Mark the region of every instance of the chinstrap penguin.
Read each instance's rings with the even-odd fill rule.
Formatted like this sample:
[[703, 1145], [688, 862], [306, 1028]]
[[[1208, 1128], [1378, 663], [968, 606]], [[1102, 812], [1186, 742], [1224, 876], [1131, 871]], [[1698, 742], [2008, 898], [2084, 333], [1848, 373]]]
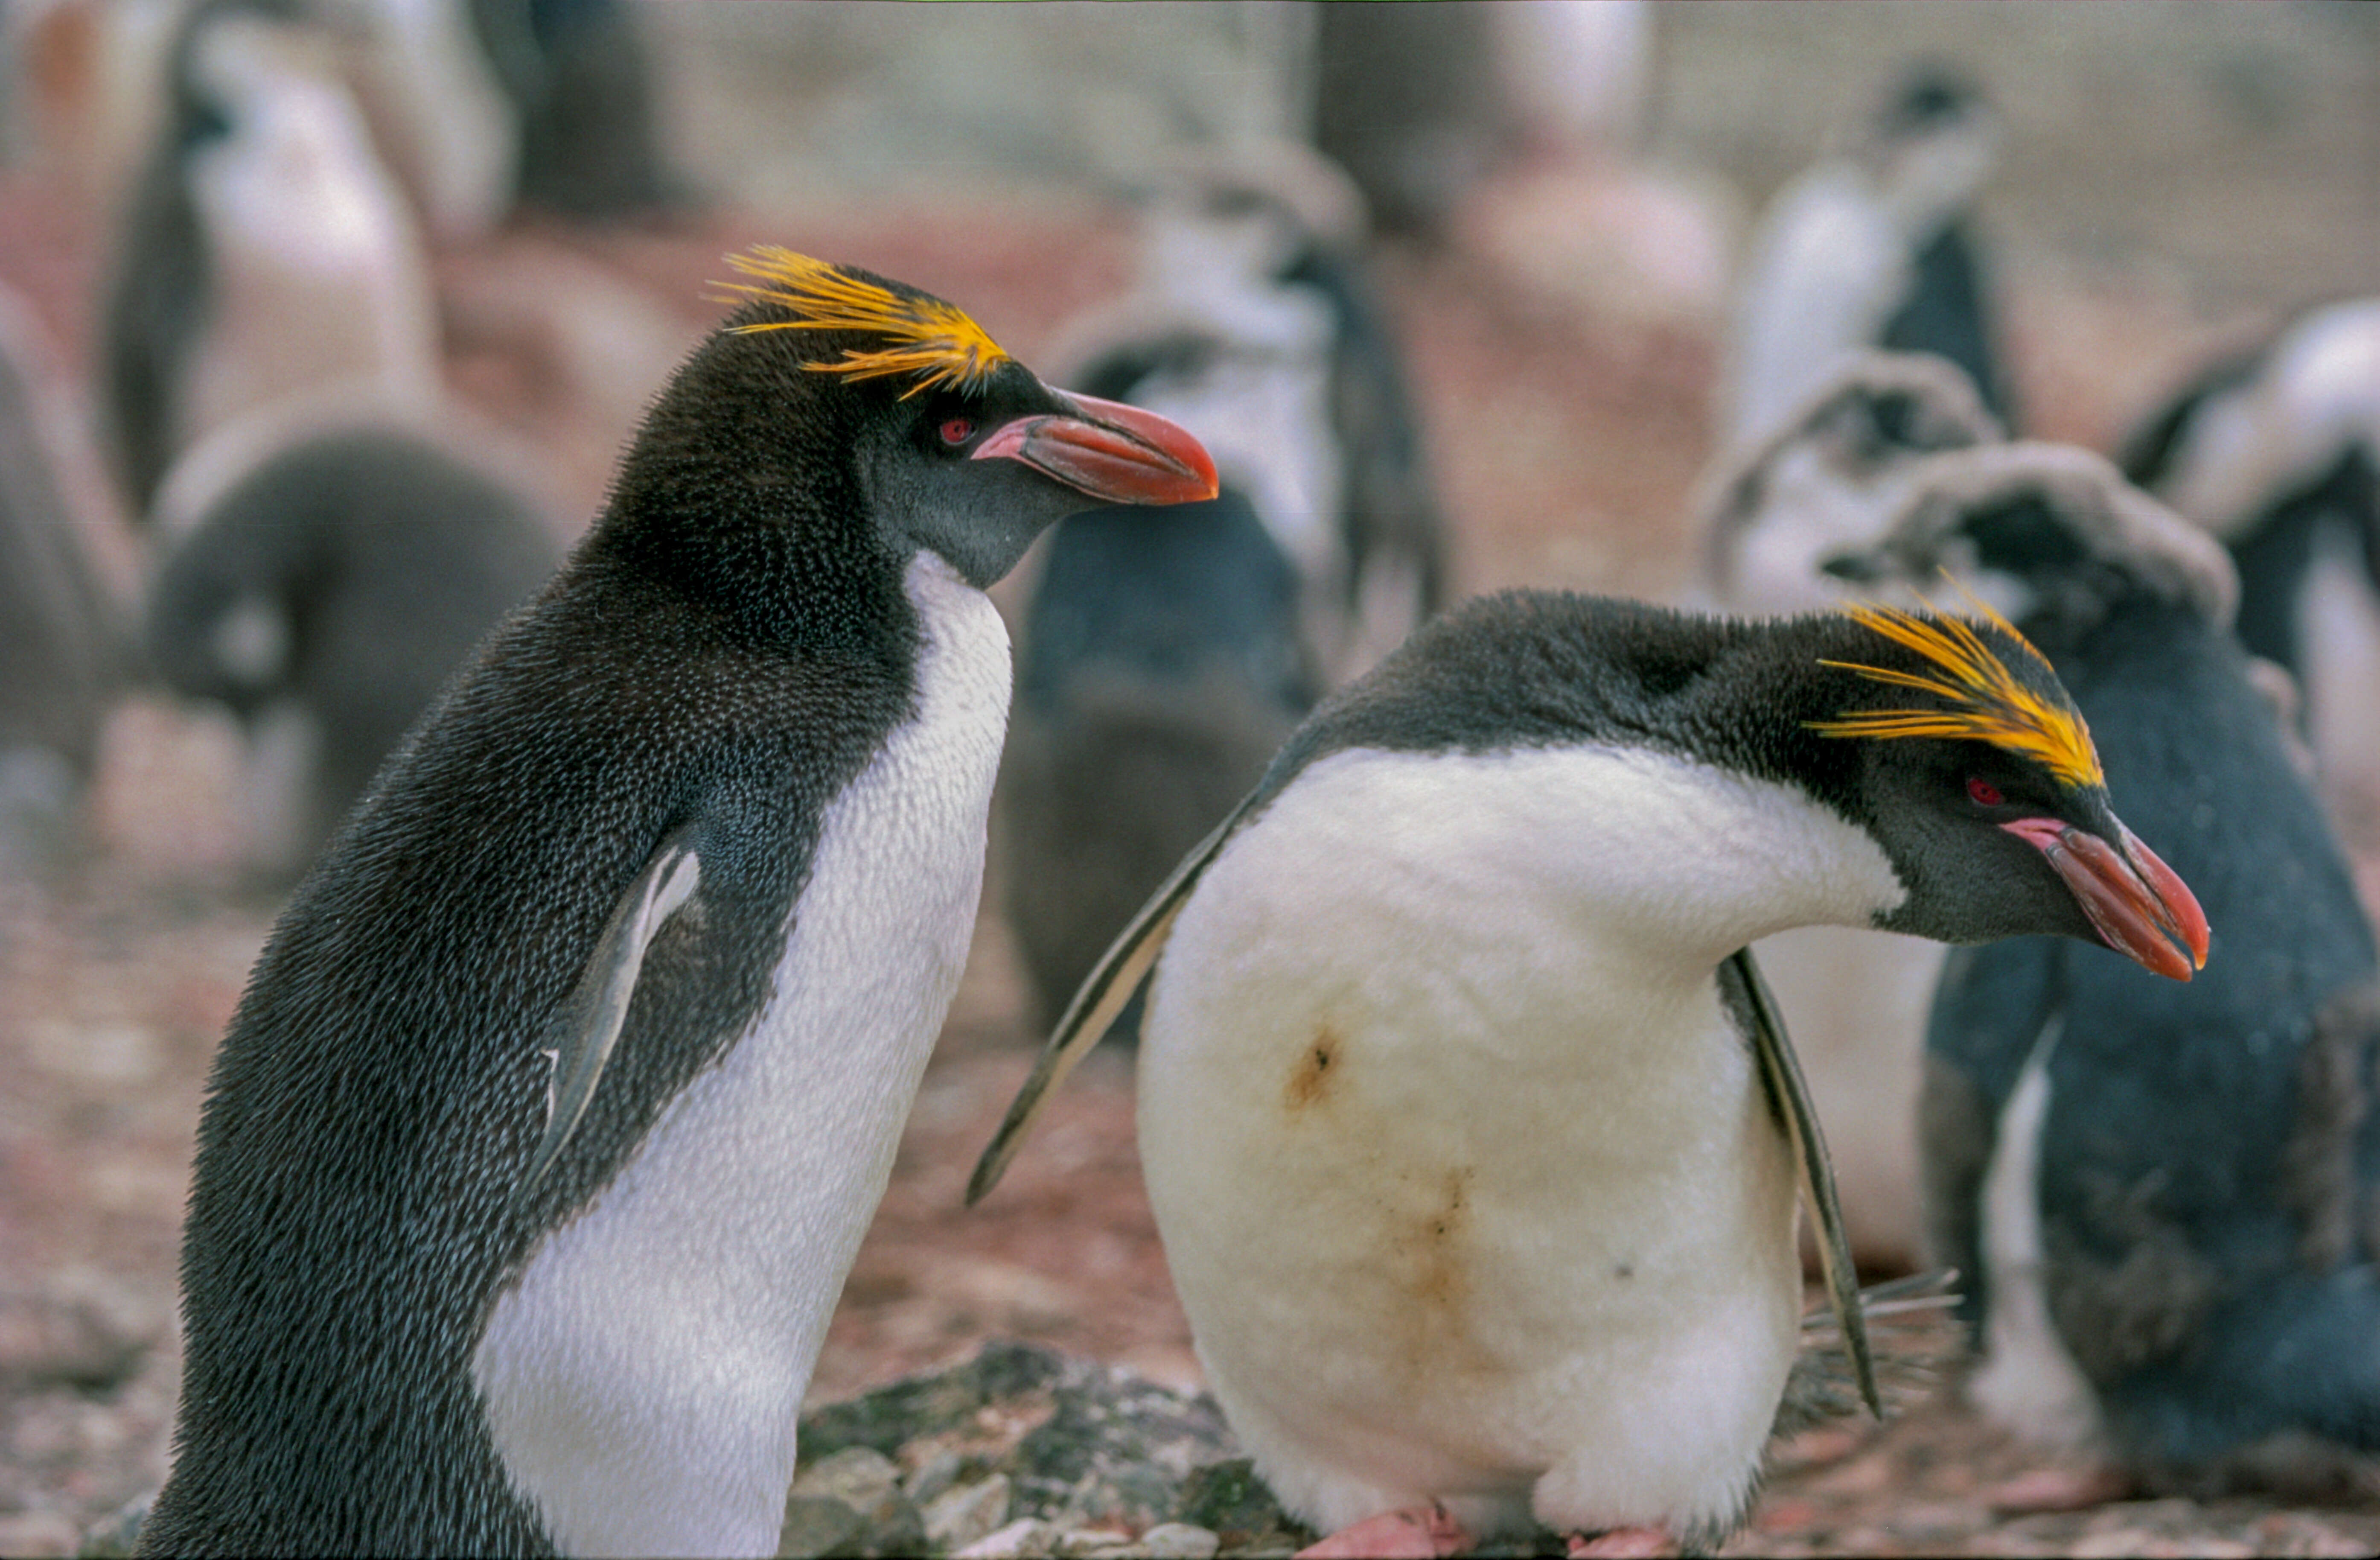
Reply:
[[298, 890], [261, 957], [209, 1081], [184, 1245], [185, 1366], [173, 1470], [140, 1540], [145, 1553], [770, 1554], [778, 1537], [804, 1387], [965, 957], [981, 883], [986, 816], [1009, 698], [1008, 639], [984, 591], [1050, 522], [1089, 505], [1211, 497], [1214, 472], [1196, 443], [1160, 418], [1051, 391], [954, 306], [868, 273], [768, 248], [735, 257], [737, 311], [677, 371], [626, 453], [604, 512], [552, 583], [486, 640], [410, 735]]
[[144, 515], [171, 461], [198, 437], [240, 414], [289, 396], [366, 384], [406, 404], [430, 406], [441, 393], [437, 314], [416, 221], [376, 151], [330, 34], [295, 0], [199, 0], [182, 20], [168, 58], [167, 104], [156, 143], [125, 209], [115, 268], [103, 304], [99, 413], [115, 470], [132, 512]]
[[[1829, 920], [1967, 942], [2039, 932], [2104, 943], [2180, 980], [2204, 956], [2206, 927], [2186, 888], [2112, 813], [2087, 733], [2046, 664], [2006, 626], [1868, 607], [1766, 623], [1697, 617], [1635, 603], [1519, 591], [1472, 603], [1437, 621], [1311, 715], [1240, 810], [1177, 870], [1087, 982], [977, 1170], [971, 1194], [990, 1188], [1056, 1082], [1153, 965], [1139, 1061], [1141, 1147], [1153, 1208], [1209, 1385], [1286, 1508], [1325, 1530], [1430, 1507], [1475, 1531], [1664, 1527], [1688, 1545], [1716, 1544], [1744, 1519], [1796, 1350], [1802, 1289], [1795, 1244], [1797, 1179], [1826, 1225], [1829, 1286], [1849, 1335], [1857, 1319], [1815, 1121], [1746, 944], [1788, 926]], [[1358, 1526], [1330, 1551], [1358, 1554], [1379, 1532]]]
[[317, 853], [338, 821], [463, 659], [503, 615], [535, 593], [562, 560], [560, 536], [533, 500], [433, 431], [368, 415], [313, 422], [266, 411], [227, 425], [191, 449], [168, 475], [152, 529], [164, 552], [147, 591], [143, 636], [151, 669], [178, 695], [225, 704], [248, 729], [253, 762], [245, 793], [252, 868], [285, 884]]
[[2118, 457], [2129, 478], [2227, 544], [2240, 573], [2239, 638], [2250, 652], [2289, 669], [2303, 685], [2305, 723], [2334, 802], [2350, 802], [2362, 824], [2380, 811], [2380, 299], [2362, 299], [2309, 310], [2252, 349], [2210, 365], [2135, 429]]
[[[1861, 578], [1923, 581], [1943, 566], [2009, 602], [2018, 625], [2047, 654], [2092, 729], [2122, 814], [2158, 838], [2219, 932], [2204, 976], [2180, 988], [2055, 939], [2020, 939], [1951, 954], [1929, 1024], [1923, 1122], [1930, 1222], [1937, 1255], [1967, 1273], [1966, 1309], [1985, 1352], [1971, 1394], [1993, 1417], [2060, 1449], [2106, 1459], [2127, 1483], [2207, 1497], [2239, 1485], [2337, 1497], [2380, 1471], [2380, 1164], [2374, 945], [2348, 863], [2228, 625], [2238, 590], [2221, 547], [2082, 450], [2019, 444], [1938, 458], [1882, 544], [1839, 566]], [[2086, 1467], [2081, 1488], [2118, 1493]]]
[[1987, 277], [1978, 259], [1966, 211], [1998, 158], [1998, 117], [1975, 89], [1951, 72], [1927, 66], [1897, 88], [1845, 154], [1822, 161], [1776, 195], [1755, 235], [1738, 287], [1722, 399], [1722, 435], [1731, 444], [1762, 437], [1848, 354], [1868, 348], [1932, 353], [1954, 362], [1976, 386], [1985, 406], [2003, 423], [2014, 421]]

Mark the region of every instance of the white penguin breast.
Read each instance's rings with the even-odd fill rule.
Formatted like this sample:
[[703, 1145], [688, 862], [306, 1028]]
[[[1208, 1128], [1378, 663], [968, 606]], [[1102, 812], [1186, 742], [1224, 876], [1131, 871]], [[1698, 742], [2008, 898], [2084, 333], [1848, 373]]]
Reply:
[[960, 977], [980, 895], [988, 809], [1012, 680], [1006, 632], [990, 603], [932, 554], [920, 554], [905, 581], [924, 625], [915, 716], [892, 733], [875, 761], [830, 804], [765, 1010], [718, 1062], [672, 1103], [611, 1186], [535, 1251], [516, 1287], [499, 1299], [474, 1363], [494, 1438], [509, 1473], [567, 1554], [771, 1554], [794, 1465], [795, 1420], [832, 1308], [885, 1184], [914, 1092]]
[[1294, 1512], [1330, 1528], [1412, 1502], [1442, 1499], [1469, 1523], [1494, 1526], [1730, 1522], [1746, 1497], [1795, 1347], [1800, 1305], [1792, 1166], [1747, 1047], [1719, 1007], [1714, 966], [1752, 937], [1804, 920], [1860, 920], [1900, 892], [1872, 840], [1785, 788], [1640, 750], [1576, 749], [1498, 755], [1339, 754], [1306, 770], [1209, 868], [1176, 922], [1157, 971], [1140, 1058], [1141, 1154], [1161, 1235], [1210, 1384], [1269, 1481]]

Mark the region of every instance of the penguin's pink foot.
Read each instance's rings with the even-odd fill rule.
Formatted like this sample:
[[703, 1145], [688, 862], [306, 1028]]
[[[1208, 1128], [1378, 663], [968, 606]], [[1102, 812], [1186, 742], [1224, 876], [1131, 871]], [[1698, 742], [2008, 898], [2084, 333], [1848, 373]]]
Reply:
[[1679, 1547], [1673, 1536], [1664, 1529], [1649, 1527], [1629, 1527], [1604, 1530], [1594, 1534], [1572, 1534], [1567, 1541], [1568, 1560], [1645, 1560], [1679, 1554]]
[[1984, 1499], [1998, 1512], [2032, 1514], [2082, 1510], [2123, 1499], [2132, 1493], [2132, 1481], [2111, 1464], [2094, 1462], [2076, 1468], [2039, 1468], [1986, 1489]]
[[1297, 1552], [1293, 1560], [1442, 1560], [1467, 1553], [1475, 1541], [1444, 1507], [1435, 1503], [1425, 1508], [1411, 1508], [1378, 1514], [1341, 1530]]

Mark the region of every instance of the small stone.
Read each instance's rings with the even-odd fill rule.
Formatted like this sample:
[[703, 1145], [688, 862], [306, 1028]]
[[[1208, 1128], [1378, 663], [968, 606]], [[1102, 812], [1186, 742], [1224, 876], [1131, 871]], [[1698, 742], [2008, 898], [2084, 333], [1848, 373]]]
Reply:
[[965, 1466], [965, 1459], [955, 1450], [944, 1449], [935, 1453], [923, 1464], [906, 1476], [903, 1488], [908, 1499], [922, 1510], [954, 1485]]
[[832, 1498], [795, 1494], [788, 1497], [776, 1554], [786, 1560], [820, 1560], [827, 1556], [850, 1554], [868, 1525], [864, 1517], [844, 1502]]
[[1131, 1548], [1133, 1542], [1128, 1534], [1107, 1529], [1076, 1529], [1057, 1534], [1056, 1552], [1062, 1560], [1110, 1560], [1115, 1551]]
[[827, 1456], [796, 1476], [790, 1491], [794, 1496], [836, 1500], [859, 1515], [863, 1521], [873, 1524], [892, 1516], [900, 1495], [900, 1470], [891, 1458], [867, 1446], [850, 1446]]
[[1024, 1517], [1011, 1522], [986, 1536], [953, 1553], [951, 1560], [1035, 1560], [1054, 1554], [1057, 1532], [1053, 1525], [1038, 1518]]
[[1137, 1542], [1137, 1547], [1153, 1560], [1212, 1560], [1220, 1548], [1220, 1535], [1209, 1530], [1185, 1523], [1169, 1522], [1147, 1530]]
[[1011, 1501], [1010, 1480], [1003, 1474], [996, 1473], [978, 1482], [951, 1487], [926, 1505], [922, 1512], [925, 1535], [929, 1545], [937, 1549], [961, 1549], [999, 1530], [1008, 1518]]

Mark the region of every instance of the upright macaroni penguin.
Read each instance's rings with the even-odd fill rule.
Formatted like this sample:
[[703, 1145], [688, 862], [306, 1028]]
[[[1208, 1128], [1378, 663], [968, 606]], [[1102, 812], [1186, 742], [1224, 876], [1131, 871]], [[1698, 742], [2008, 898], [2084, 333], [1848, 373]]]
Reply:
[[1211, 496], [1213, 470], [1200, 446], [1161, 418], [1050, 390], [953, 305], [868, 273], [766, 248], [735, 258], [741, 307], [674, 374], [627, 452], [604, 514], [552, 584], [487, 640], [400, 748], [293, 898], [261, 957], [210, 1079], [184, 1247], [185, 1374], [173, 1469], [141, 1541], [150, 1554], [769, 1554], [795, 1462], [794, 1421], [832, 1306], [888, 1174], [901, 1124], [959, 975], [979, 896], [986, 814], [1011, 689], [1007, 636], [984, 592], [1044, 527], [1077, 507]]
[[[1744, 1519], [1797, 1347], [1796, 1181], [1830, 1215], [1823, 1145], [1746, 944], [1789, 926], [1837, 921], [1967, 943], [2035, 932], [2100, 942], [2180, 980], [2204, 956], [2207, 928], [2187, 889], [2113, 814], [2088, 734], [2047, 665], [2007, 626], [1874, 608], [1765, 622], [1702, 618], [1632, 603], [1522, 591], [1477, 601], [1436, 622], [1311, 715], [1244, 807], [1160, 891], [1087, 983], [978, 1171], [978, 1195], [994, 1179], [1051, 1085], [1154, 963], [1140, 1057], [1140, 1143], [1153, 1206], [1209, 1385], [1286, 1508], [1360, 1555], [1419, 1536], [1445, 1554], [1474, 1531], [1663, 1526], [1689, 1545], [1716, 1543]], [[1830, 1282], [1859, 1358], [1839, 1228], [1829, 1228]]]

